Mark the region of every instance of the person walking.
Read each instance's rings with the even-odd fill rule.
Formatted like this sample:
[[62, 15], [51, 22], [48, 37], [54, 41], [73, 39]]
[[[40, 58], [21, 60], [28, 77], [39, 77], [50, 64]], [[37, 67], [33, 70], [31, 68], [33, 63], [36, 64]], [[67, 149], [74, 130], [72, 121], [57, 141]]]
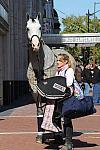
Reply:
[[100, 104], [100, 67], [96, 65], [94, 67], [92, 64], [91, 69], [92, 76], [93, 90], [93, 100], [94, 104]]
[[89, 96], [90, 87], [91, 89], [92, 87], [92, 77], [91, 68], [91, 64], [89, 64], [85, 66], [82, 72], [82, 79], [84, 86], [84, 96]]
[[[61, 76], [66, 78], [66, 85], [70, 90], [70, 97], [65, 100], [64, 99], [64, 103], [62, 100], [62, 105], [60, 102], [60, 106], [62, 106], [62, 109], [59, 109], [60, 114], [61, 113], [65, 111], [64, 108], [65, 110], [66, 105], [66, 101], [70, 99], [71, 98], [73, 98], [73, 82], [75, 78], [73, 68], [72, 70], [71, 64], [69, 58], [66, 54], [59, 54], [57, 58], [57, 69], [56, 76]], [[55, 100], [51, 100], [51, 102], [49, 99], [49, 103], [46, 105], [43, 121], [41, 127], [42, 128], [46, 130], [53, 131], [53, 132], [57, 132], [61, 131], [61, 129], [53, 124], [52, 120], [55, 107]], [[61, 149], [59, 150], [72, 150], [73, 148], [72, 138], [73, 134], [73, 126], [72, 121], [70, 117], [66, 117], [66, 116], [62, 114], [64, 122], [63, 127], [63, 131], [65, 135], [65, 143]], [[79, 94], [76, 95], [80, 96]]]

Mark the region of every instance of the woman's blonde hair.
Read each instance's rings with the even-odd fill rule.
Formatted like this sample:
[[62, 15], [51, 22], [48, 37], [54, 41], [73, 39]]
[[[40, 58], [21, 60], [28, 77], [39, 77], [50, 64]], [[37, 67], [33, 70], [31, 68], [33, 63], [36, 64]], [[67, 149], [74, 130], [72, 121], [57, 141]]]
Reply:
[[58, 54], [59, 57], [60, 55], [60, 59], [62, 62], [66, 62], [70, 68], [71, 66], [72, 68], [71, 62], [68, 55], [64, 54]]

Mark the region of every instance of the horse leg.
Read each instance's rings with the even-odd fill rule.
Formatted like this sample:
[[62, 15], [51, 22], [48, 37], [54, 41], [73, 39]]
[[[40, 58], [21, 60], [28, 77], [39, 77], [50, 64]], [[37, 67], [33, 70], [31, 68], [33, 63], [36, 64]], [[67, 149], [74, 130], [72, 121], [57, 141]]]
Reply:
[[32, 96], [36, 104], [37, 112], [37, 126], [38, 130], [37, 128], [38, 132], [36, 138], [36, 142], [39, 143], [43, 143], [43, 133], [44, 131], [41, 127], [41, 126], [43, 119], [43, 112], [41, 107], [42, 103], [41, 102], [41, 97], [37, 94], [39, 93], [34, 93], [32, 90]]
[[32, 96], [36, 104], [37, 110], [37, 115], [43, 115], [42, 106], [41, 108], [42, 104], [41, 97], [37, 92], [37, 88], [36, 86], [37, 84], [37, 80], [35, 76], [35, 74], [32, 68], [32, 64], [30, 63], [28, 67], [27, 74], [29, 84], [31, 88], [32, 93], [31, 91], [32, 95]]
[[37, 112], [37, 116], [42, 115], [43, 115], [42, 104], [41, 96], [37, 93], [32, 92], [32, 97], [33, 97], [36, 104]]
[[37, 105], [37, 115], [40, 116], [38, 115], [43, 115], [42, 104], [42, 100], [40, 95], [38, 93], [37, 96], [38, 94], [37, 99], [37, 103], [36, 101]]

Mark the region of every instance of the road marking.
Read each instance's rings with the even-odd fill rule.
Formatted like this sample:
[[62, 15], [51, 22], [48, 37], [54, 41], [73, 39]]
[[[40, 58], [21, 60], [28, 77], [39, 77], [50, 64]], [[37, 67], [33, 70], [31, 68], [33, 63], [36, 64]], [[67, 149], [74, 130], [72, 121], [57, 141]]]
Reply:
[[50, 132], [22, 132], [18, 131], [20, 132], [0, 132], [0, 135], [15, 135], [28, 134], [33, 134], [42, 133], [40, 134], [45, 133], [43, 134], [48, 133], [52, 133]]
[[34, 115], [32, 116], [0, 116], [0, 120], [2, 118], [34, 118], [43, 117], [43, 115], [39, 115], [39, 116]]
[[[33, 117], [31, 118], [43, 117], [43, 115], [36, 116], [36, 115], [25, 116], [21, 115], [17, 116], [11, 115], [13, 116], [2, 116], [4, 115], [0, 116], [0, 118], [25, 118], [23, 117], [28, 118], [29, 116], [29, 118]], [[100, 117], [99, 113], [98, 115], [90, 115], [90, 117]], [[87, 115], [86, 117], [88, 117]]]
[[31, 118], [32, 117], [33, 118], [38, 116], [0, 116], [0, 118], [25, 118], [23, 117], [28, 118], [28, 117]]
[[[0, 132], [0, 135], [16, 135], [27, 134], [31, 134], [44, 133], [44, 134], [47, 133], [53, 133], [51, 132], [22, 132], [18, 131], [20, 132]], [[91, 133], [83, 133], [85, 136], [85, 134], [88, 135], [92, 134], [93, 135], [100, 135], [100, 132], [93, 132]], [[100, 137], [99, 136], [99, 138], [100, 138]]]
[[96, 136], [92, 137], [83, 137], [85, 138], [89, 138], [96, 139], [100, 139], [100, 137], [94, 137]]
[[82, 133], [85, 134], [89, 134], [93, 135], [94, 134], [98, 134], [99, 136], [100, 132], [95, 132], [89, 133], [91, 132], [87, 133]]
[[98, 130], [80, 130], [78, 131], [73, 131], [76, 133], [89, 134], [93, 134], [96, 133], [94, 134], [100, 133], [100, 130], [96, 131]]
[[100, 116], [100, 114], [95, 114], [97, 115], [89, 115], [95, 117], [96, 117]]

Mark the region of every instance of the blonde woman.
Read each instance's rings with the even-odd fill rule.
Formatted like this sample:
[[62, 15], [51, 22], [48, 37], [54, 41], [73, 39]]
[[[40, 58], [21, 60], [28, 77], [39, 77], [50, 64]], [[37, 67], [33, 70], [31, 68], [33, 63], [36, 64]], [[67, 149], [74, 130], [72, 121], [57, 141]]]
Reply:
[[[57, 60], [57, 69], [56, 76], [61, 76], [66, 77], [66, 82], [67, 88], [68, 86], [71, 90], [71, 95], [73, 92], [73, 84], [74, 76], [74, 72], [71, 66], [71, 63], [68, 56], [65, 54], [59, 54]], [[63, 126], [64, 130], [65, 138], [65, 145], [60, 149], [63, 150], [72, 150], [73, 145], [72, 144], [73, 129], [72, 120], [69, 118], [65, 118], [67, 117], [63, 116], [64, 122]], [[63, 102], [63, 108], [64, 106], [65, 102], [64, 104]]]
[[[70, 59], [69, 61], [69, 56], [68, 56], [65, 54], [59, 54], [57, 58], [57, 67], [56, 76], [61, 76], [66, 77], [66, 86], [70, 88], [71, 94], [73, 94], [73, 85], [72, 87], [74, 78], [74, 72], [71, 66]], [[55, 102], [54, 100], [50, 101], [50, 99], [46, 106], [43, 120], [41, 127], [46, 130], [53, 131], [53, 132], [57, 132], [61, 131], [61, 129], [53, 124], [52, 119], [54, 111], [55, 106]], [[70, 118], [65, 118], [67, 117], [63, 116], [64, 120], [64, 126], [63, 124], [64, 129], [65, 139], [65, 145], [60, 149], [63, 150], [72, 150], [72, 143], [73, 127], [72, 122]], [[64, 102], [63, 105], [64, 107]]]

